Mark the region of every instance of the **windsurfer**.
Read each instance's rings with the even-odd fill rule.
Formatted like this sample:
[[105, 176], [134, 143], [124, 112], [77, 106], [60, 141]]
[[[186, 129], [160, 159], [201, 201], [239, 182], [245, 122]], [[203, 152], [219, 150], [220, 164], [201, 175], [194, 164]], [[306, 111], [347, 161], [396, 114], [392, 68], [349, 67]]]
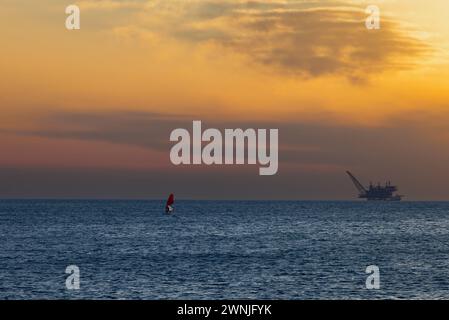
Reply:
[[174, 204], [174, 195], [172, 194], [170, 194], [166, 203], [165, 210], [166, 214], [171, 213], [174, 211], [173, 202]]

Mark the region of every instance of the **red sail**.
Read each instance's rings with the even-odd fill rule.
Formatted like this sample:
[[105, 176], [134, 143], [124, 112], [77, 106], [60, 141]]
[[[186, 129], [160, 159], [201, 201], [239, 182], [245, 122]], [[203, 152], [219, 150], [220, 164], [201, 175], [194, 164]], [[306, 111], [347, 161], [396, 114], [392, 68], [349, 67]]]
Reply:
[[174, 195], [172, 194], [170, 194], [167, 201], [166, 206], [171, 206], [174, 202]]

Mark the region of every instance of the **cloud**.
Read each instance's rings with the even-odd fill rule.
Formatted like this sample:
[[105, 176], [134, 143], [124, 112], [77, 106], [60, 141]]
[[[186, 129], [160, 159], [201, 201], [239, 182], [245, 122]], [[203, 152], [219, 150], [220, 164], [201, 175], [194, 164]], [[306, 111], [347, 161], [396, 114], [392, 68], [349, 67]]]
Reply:
[[[405, 157], [414, 158], [415, 152], [430, 155], [442, 142], [433, 138], [449, 134], [446, 124], [447, 114], [422, 113], [418, 114], [401, 115], [401, 118], [393, 117], [380, 126], [371, 127], [325, 122], [318, 120], [279, 122], [273, 121], [207, 120], [203, 120], [203, 129], [216, 128], [222, 131], [227, 128], [267, 128], [277, 128], [280, 133], [280, 161], [284, 163], [338, 166], [354, 165], [363, 161], [370, 165], [386, 165], [388, 161], [378, 162], [376, 154], [382, 155], [383, 159], [400, 163]], [[171, 131], [177, 128], [185, 128], [191, 132], [193, 120], [201, 120], [201, 117], [193, 115], [166, 115], [150, 112], [117, 111], [105, 113], [93, 112], [88, 113], [62, 112], [48, 114], [36, 120], [36, 129], [28, 130], [2, 131], [5, 133], [59, 139], [73, 139], [89, 141], [97, 141], [141, 147], [168, 153], [172, 145], [169, 139]], [[448, 152], [441, 152], [441, 156], [448, 157]]]
[[255, 65], [269, 68], [276, 71], [296, 76], [315, 77], [332, 74], [342, 75], [355, 80], [362, 80], [372, 73], [411, 68], [432, 51], [428, 44], [412, 36], [398, 22], [382, 15], [381, 30], [367, 30], [365, 26], [366, 15], [362, 6], [350, 2], [314, 1], [196, 1], [182, 2], [170, 0], [161, 2], [157, 1], [147, 8], [150, 17], [141, 21], [141, 27], [147, 27], [152, 33], [156, 29], [165, 36], [194, 44], [210, 43], [239, 54]]
[[[151, 191], [152, 186], [168, 188], [174, 180], [186, 197], [202, 198], [296, 198], [295, 194], [302, 198], [336, 198], [354, 195], [354, 189], [343, 173], [348, 169], [353, 171], [367, 184], [371, 178], [375, 182], [390, 179], [401, 186], [404, 193], [411, 197], [426, 197], [430, 199], [447, 199], [447, 190], [444, 186], [449, 178], [447, 168], [449, 152], [444, 146], [449, 140], [449, 131], [446, 125], [447, 114], [420, 113], [403, 115], [399, 118], [392, 118], [381, 126], [372, 127], [308, 121], [304, 122], [282, 122], [262, 121], [256, 122], [233, 120], [203, 120], [203, 128], [278, 128], [280, 140], [279, 158], [280, 162], [278, 175], [265, 179], [258, 177], [256, 166], [198, 166], [194, 167], [170, 166], [168, 156], [172, 144], [169, 140], [170, 132], [176, 128], [185, 128], [191, 131], [192, 121], [202, 118], [188, 115], [171, 116], [154, 113], [124, 111], [120, 112], [92, 112], [88, 113], [66, 112], [52, 113], [37, 119], [33, 130], [2, 131], [5, 133], [54, 139], [61, 142], [56, 152], [64, 152], [66, 139], [110, 143], [127, 146], [137, 146], [166, 153], [169, 169], [155, 170], [112, 168], [106, 170], [105, 165], [87, 170], [82, 168], [66, 170], [65, 163], [48, 168], [26, 168], [18, 165], [14, 168], [0, 168], [0, 174], [6, 183], [0, 184], [0, 195], [13, 195], [46, 196], [50, 195], [73, 196], [126, 196], [137, 197], [147, 193], [159, 197], [157, 191]], [[47, 176], [45, 187], [38, 188], [37, 183]], [[89, 149], [86, 149], [85, 157], [89, 157]]]
[[43, 137], [58, 139], [72, 139], [98, 141], [108, 142], [118, 144], [130, 145], [153, 149], [157, 150], [166, 149], [168, 142], [167, 138], [173, 129], [188, 124], [190, 120], [185, 120], [183, 115], [172, 117], [158, 113], [126, 111], [121, 112], [117, 112], [99, 113], [98, 112], [84, 113], [61, 112], [45, 115], [36, 121], [38, 129], [9, 132], [21, 135]]

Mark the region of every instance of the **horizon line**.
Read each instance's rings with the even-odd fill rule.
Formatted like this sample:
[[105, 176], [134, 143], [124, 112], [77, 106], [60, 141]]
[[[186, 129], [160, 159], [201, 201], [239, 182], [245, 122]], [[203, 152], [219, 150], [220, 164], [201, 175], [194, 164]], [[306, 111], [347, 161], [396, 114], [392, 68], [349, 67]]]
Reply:
[[[372, 203], [386, 203], [393, 202], [397, 203], [406, 202], [449, 202], [449, 199], [430, 200], [428, 199], [415, 199], [396, 201], [384, 201], [380, 200], [376, 201], [371, 201], [355, 199], [227, 199], [221, 199], [177, 198], [176, 201], [222, 201], [257, 202], [349, 202]], [[0, 201], [23, 200], [66, 201], [166, 201], [166, 198], [151, 198], [109, 197], [0, 197]]]

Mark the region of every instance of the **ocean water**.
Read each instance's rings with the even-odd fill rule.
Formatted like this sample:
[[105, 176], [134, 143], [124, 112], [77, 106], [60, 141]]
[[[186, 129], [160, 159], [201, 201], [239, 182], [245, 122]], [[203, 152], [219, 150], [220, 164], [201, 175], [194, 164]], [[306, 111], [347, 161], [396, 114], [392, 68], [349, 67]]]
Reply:
[[[0, 200], [0, 299], [290, 299], [449, 299], [449, 202], [407, 202], [395, 203], [339, 202], [225, 201], [177, 201], [175, 215], [169, 216], [163, 214], [164, 201], [56, 200]], [[77, 265], [80, 270], [80, 290], [67, 290], [65, 269], [68, 265]], [[365, 286], [368, 265], [377, 265], [380, 270], [380, 290], [368, 290]]]

